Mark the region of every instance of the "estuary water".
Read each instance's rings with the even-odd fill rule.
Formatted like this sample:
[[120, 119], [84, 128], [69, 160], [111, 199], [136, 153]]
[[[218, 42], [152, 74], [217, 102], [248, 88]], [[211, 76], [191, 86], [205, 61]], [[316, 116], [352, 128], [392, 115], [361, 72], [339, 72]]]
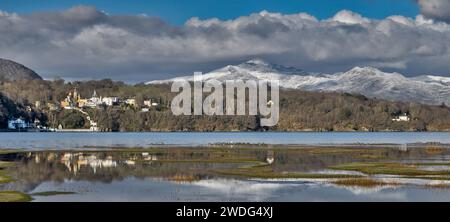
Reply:
[[[450, 147], [442, 144], [450, 144], [450, 133], [441, 132], [427, 133], [393, 133], [329, 132], [325, 133], [309, 132], [279, 132], [175, 133], [111, 133], [66, 132], [62, 133], [0, 133], [0, 163], [12, 164], [1, 169], [14, 180], [0, 185], [0, 191], [17, 191], [31, 195], [34, 201], [312, 201], [450, 201]], [[368, 173], [364, 170], [339, 168], [351, 164], [358, 166], [366, 164], [373, 173]], [[402, 146], [413, 143], [427, 143], [420, 146]], [[290, 147], [281, 145], [316, 145], [301, 147]], [[268, 144], [269, 146], [248, 146], [244, 144]], [[362, 144], [379, 144], [372, 147], [359, 146]], [[112, 148], [144, 148], [140, 149], [116, 149]], [[283, 176], [288, 175], [307, 175], [295, 177]], [[351, 176], [357, 179], [348, 179], [342, 176]], [[239, 144], [242, 146], [230, 146], [226, 144]], [[401, 146], [385, 145], [397, 143]], [[382, 167], [372, 164], [379, 163]]]
[[10, 148], [15, 149], [40, 150], [73, 148], [99, 148], [132, 147], [177, 146], [200, 146], [218, 144], [260, 144], [283, 145], [329, 145], [352, 144], [402, 144], [435, 142], [439, 143], [450, 144], [450, 132], [161, 132], [115, 133], [75, 132], [41, 133], [33, 133], [0, 133], [0, 149]]
[[358, 202], [414, 202], [418, 201], [433, 202], [450, 202], [450, 189], [433, 189], [413, 186], [395, 187], [362, 188], [354, 187], [341, 187], [319, 182], [299, 181], [268, 181], [225, 179], [212, 179], [186, 183], [177, 183], [151, 178], [141, 179], [130, 177], [123, 180], [107, 183], [80, 181], [66, 181], [62, 183], [47, 182], [39, 185], [32, 192], [48, 191], [48, 190], [71, 191], [75, 192], [74, 194], [47, 196], [34, 196], [34, 202], [45, 202], [49, 201], [56, 202], [64, 201], [75, 202], [85, 201], [100, 202], [145, 202], [149, 201], [168, 202], [196, 202], [200, 201], [221, 202], [260, 202], [264, 201], [275, 202]]
[[[349, 163], [381, 161], [425, 163], [427, 170], [442, 170], [440, 165], [447, 166], [450, 162], [450, 149], [443, 150], [415, 148], [406, 151], [393, 148], [379, 148], [367, 150], [357, 149], [351, 152], [347, 149], [340, 150], [329, 148], [316, 150], [312, 149], [290, 150], [233, 150], [234, 154], [227, 151], [225, 155], [220, 151], [179, 148], [165, 151], [103, 151], [45, 151], [8, 153], [0, 154], [0, 161], [15, 163], [7, 172], [15, 181], [0, 185], [0, 190], [14, 190], [31, 195], [34, 201], [105, 201], [109, 202], [134, 201], [180, 201], [184, 202], [207, 201], [233, 201], [292, 201], [296, 202], [331, 201], [450, 201], [450, 181], [437, 179], [406, 178], [394, 175], [366, 175], [357, 171], [332, 170], [328, 167]], [[322, 178], [259, 178], [253, 176], [243, 177], [218, 173], [221, 170], [230, 170], [251, 167], [250, 159], [268, 163], [267, 168], [274, 172], [297, 172], [317, 174], [340, 174], [366, 176], [388, 183], [367, 186], [341, 185], [333, 183], [334, 179]], [[246, 163], [236, 161], [245, 156]], [[233, 162], [227, 154], [234, 156]]]

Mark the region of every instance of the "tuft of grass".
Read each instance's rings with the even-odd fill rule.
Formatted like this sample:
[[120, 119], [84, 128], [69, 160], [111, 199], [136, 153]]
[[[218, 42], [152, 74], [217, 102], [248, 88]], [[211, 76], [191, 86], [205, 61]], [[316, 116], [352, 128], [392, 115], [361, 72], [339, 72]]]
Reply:
[[227, 158], [223, 159], [160, 159], [152, 161], [155, 162], [176, 163], [252, 163], [257, 164], [264, 163], [261, 161], [256, 159], [246, 158], [240, 158], [230, 159]]
[[167, 179], [171, 181], [183, 183], [181, 182], [192, 182], [200, 180], [200, 178], [199, 177], [194, 175], [180, 174], [176, 174], [176, 175], [168, 177]]
[[2, 170], [6, 168], [6, 167], [10, 167], [14, 165], [14, 163], [8, 162], [1, 162], [0, 160], [0, 184], [5, 183], [7, 183], [12, 182], [12, 178], [8, 175], [7, 174], [5, 170]]
[[392, 175], [413, 176], [445, 176], [450, 175], [450, 171], [430, 171], [417, 169], [417, 165], [413, 164], [389, 163], [382, 163], [384, 162], [376, 163], [366, 163], [357, 162], [353, 163], [345, 164], [334, 166], [329, 167], [330, 169], [341, 170], [347, 170], [358, 171], [367, 174], [387, 174]]
[[32, 199], [30, 195], [16, 191], [0, 191], [0, 202], [27, 202], [32, 201]]
[[72, 192], [58, 191], [46, 191], [44, 192], [40, 192], [32, 193], [31, 196], [49, 196], [64, 195], [68, 195], [77, 194], [76, 192]]
[[10, 167], [14, 165], [14, 163], [10, 162], [8, 162], [0, 161], [0, 169], [7, 168], [5, 167]]
[[429, 184], [423, 185], [428, 188], [441, 189], [448, 189], [450, 188], [450, 184], [440, 183], [436, 184]]
[[424, 162], [420, 163], [416, 163], [416, 165], [423, 166], [450, 166], [450, 162]]
[[395, 183], [387, 183], [382, 181], [369, 178], [352, 178], [350, 179], [340, 179], [333, 182], [334, 184], [342, 186], [350, 186], [369, 187], [373, 187], [391, 185], [399, 185]]
[[0, 150], [0, 154], [7, 154], [15, 152], [16, 151], [10, 150]]
[[12, 178], [10, 176], [6, 175], [6, 173], [5, 172], [0, 170], [0, 184], [12, 182]]
[[384, 150], [376, 149], [371, 150], [369, 149], [354, 148], [336, 147], [317, 147], [313, 148], [306, 148], [307, 151], [312, 154], [368, 154], [379, 153]]
[[433, 175], [429, 176], [406, 176], [401, 178], [413, 179], [417, 179], [432, 180], [438, 180], [442, 181], [446, 180], [450, 180], [450, 176], [442, 176], [436, 175], [438, 176]]

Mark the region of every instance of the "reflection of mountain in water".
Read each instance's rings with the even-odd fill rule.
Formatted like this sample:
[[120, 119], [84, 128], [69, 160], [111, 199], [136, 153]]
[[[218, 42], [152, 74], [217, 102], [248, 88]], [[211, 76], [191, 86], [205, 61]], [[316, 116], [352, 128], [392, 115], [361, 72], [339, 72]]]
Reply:
[[291, 187], [296, 187], [303, 183], [279, 183], [267, 181], [249, 181], [245, 180], [225, 179], [211, 179], [198, 181], [192, 183], [193, 185], [213, 190], [218, 193], [224, 194], [226, 196], [236, 196], [245, 197], [251, 201], [262, 201], [266, 199], [271, 195], [277, 190], [284, 188]]

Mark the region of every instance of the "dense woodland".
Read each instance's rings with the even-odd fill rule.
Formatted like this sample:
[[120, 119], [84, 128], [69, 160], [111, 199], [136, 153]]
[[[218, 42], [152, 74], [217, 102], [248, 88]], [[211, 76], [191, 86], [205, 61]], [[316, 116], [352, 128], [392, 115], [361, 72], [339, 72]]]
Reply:
[[8, 128], [7, 127], [7, 121], [12, 117], [21, 117], [28, 121], [28, 122], [32, 122], [36, 119], [39, 119], [40, 121], [47, 122], [46, 116], [45, 113], [36, 110], [32, 110], [30, 111], [21, 103], [17, 103], [6, 96], [1, 92], [0, 93], [0, 129]]
[[[284, 131], [450, 131], [450, 108], [444, 105], [438, 106], [431, 106], [412, 103], [392, 102], [375, 99], [369, 99], [363, 96], [344, 93], [307, 92], [295, 90], [281, 90], [280, 95], [280, 119], [277, 126], [269, 128], [262, 128], [259, 124], [259, 116], [173, 116], [170, 109], [170, 101], [176, 94], [170, 92], [170, 85], [149, 85], [141, 84], [131, 85], [110, 80], [90, 81], [66, 83], [62, 80], [49, 81], [37, 80], [22, 80], [12, 82], [0, 81], [0, 128], [6, 128], [7, 119], [13, 117], [23, 117], [30, 121], [37, 118], [43, 123], [52, 127], [56, 127], [61, 124], [64, 128], [88, 128], [88, 123], [79, 112], [67, 110], [50, 110], [47, 106], [35, 107], [35, 101], [45, 104], [49, 103], [58, 104], [66, 96], [68, 92], [76, 87], [83, 97], [89, 98], [95, 89], [99, 96], [115, 96], [123, 98], [135, 98], [140, 105], [144, 99], [154, 99], [161, 105], [151, 108], [149, 112], [141, 112], [140, 107], [115, 106], [111, 107], [104, 106], [97, 109], [87, 109], [102, 131], [256, 131], [261, 130]], [[407, 113], [412, 119], [408, 122], [395, 122], [391, 119], [402, 113]], [[31, 107], [32, 111], [26, 110], [27, 106]]]

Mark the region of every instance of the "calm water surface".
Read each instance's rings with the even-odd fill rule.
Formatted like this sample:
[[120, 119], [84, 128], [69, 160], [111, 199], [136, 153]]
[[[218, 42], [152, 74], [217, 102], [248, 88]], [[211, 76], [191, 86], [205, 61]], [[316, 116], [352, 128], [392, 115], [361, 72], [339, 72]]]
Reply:
[[399, 188], [348, 188], [335, 186], [318, 182], [292, 181], [276, 182], [252, 180], [213, 179], [183, 184], [154, 179], [139, 179], [132, 177], [119, 181], [115, 181], [109, 184], [97, 182], [75, 181], [65, 181], [64, 183], [46, 182], [39, 185], [32, 192], [53, 190], [78, 192], [76, 194], [45, 197], [34, 197], [36, 202], [43, 201], [105, 201], [109, 202], [138, 201], [169, 201], [174, 202], [179, 201], [183, 202], [208, 201], [215, 202], [219, 201], [224, 202], [246, 201], [259, 202], [263, 201], [282, 202], [317, 202], [338, 201], [342, 202], [353, 201], [375, 202], [380, 201], [396, 202], [427, 201], [446, 202], [450, 201], [450, 189], [434, 189], [410, 186]]
[[[246, 178], [216, 174], [212, 171], [249, 166], [250, 163], [221, 162], [216, 160], [228, 158], [213, 152], [200, 152], [195, 149], [180, 148], [167, 151], [50, 151], [37, 151], [0, 154], [0, 161], [14, 162], [17, 164], [8, 170], [9, 174], [18, 180], [0, 186], [0, 190], [15, 190], [31, 194], [35, 201], [450, 201], [450, 189], [445, 187], [436, 189], [425, 186], [427, 184], [450, 184], [450, 182], [436, 180], [406, 179], [385, 175], [375, 175], [376, 178], [392, 179], [405, 183], [400, 186], [376, 186], [372, 187], [338, 186], [325, 179], [269, 179]], [[389, 148], [378, 148], [370, 151], [379, 156], [374, 159], [365, 155], [365, 151], [357, 152], [317, 152], [305, 150], [274, 150], [266, 149], [241, 151], [233, 150], [235, 157], [243, 157], [269, 163], [270, 168], [275, 172], [333, 173], [328, 167], [346, 163], [382, 161], [413, 163], [441, 163], [450, 164], [450, 149], [416, 148], [411, 149]], [[74, 192], [66, 195], [38, 196], [32, 194], [51, 191]], [[447, 170], [446, 165], [441, 166], [424, 166], [428, 170]], [[335, 173], [342, 174], [346, 173], [360, 175], [354, 171], [335, 171]]]
[[450, 132], [344, 132], [249, 132], [239, 132], [207, 133], [187, 132], [135, 133], [96, 133], [82, 132], [72, 133], [68, 132], [66, 133], [0, 133], [0, 148], [31, 149], [59, 149], [64, 148], [129, 147], [145, 147], [165, 145], [188, 146], [197, 146], [221, 143], [281, 144], [325, 145], [326, 144], [353, 144], [357, 143], [374, 144], [399, 144], [431, 142], [450, 143]]

